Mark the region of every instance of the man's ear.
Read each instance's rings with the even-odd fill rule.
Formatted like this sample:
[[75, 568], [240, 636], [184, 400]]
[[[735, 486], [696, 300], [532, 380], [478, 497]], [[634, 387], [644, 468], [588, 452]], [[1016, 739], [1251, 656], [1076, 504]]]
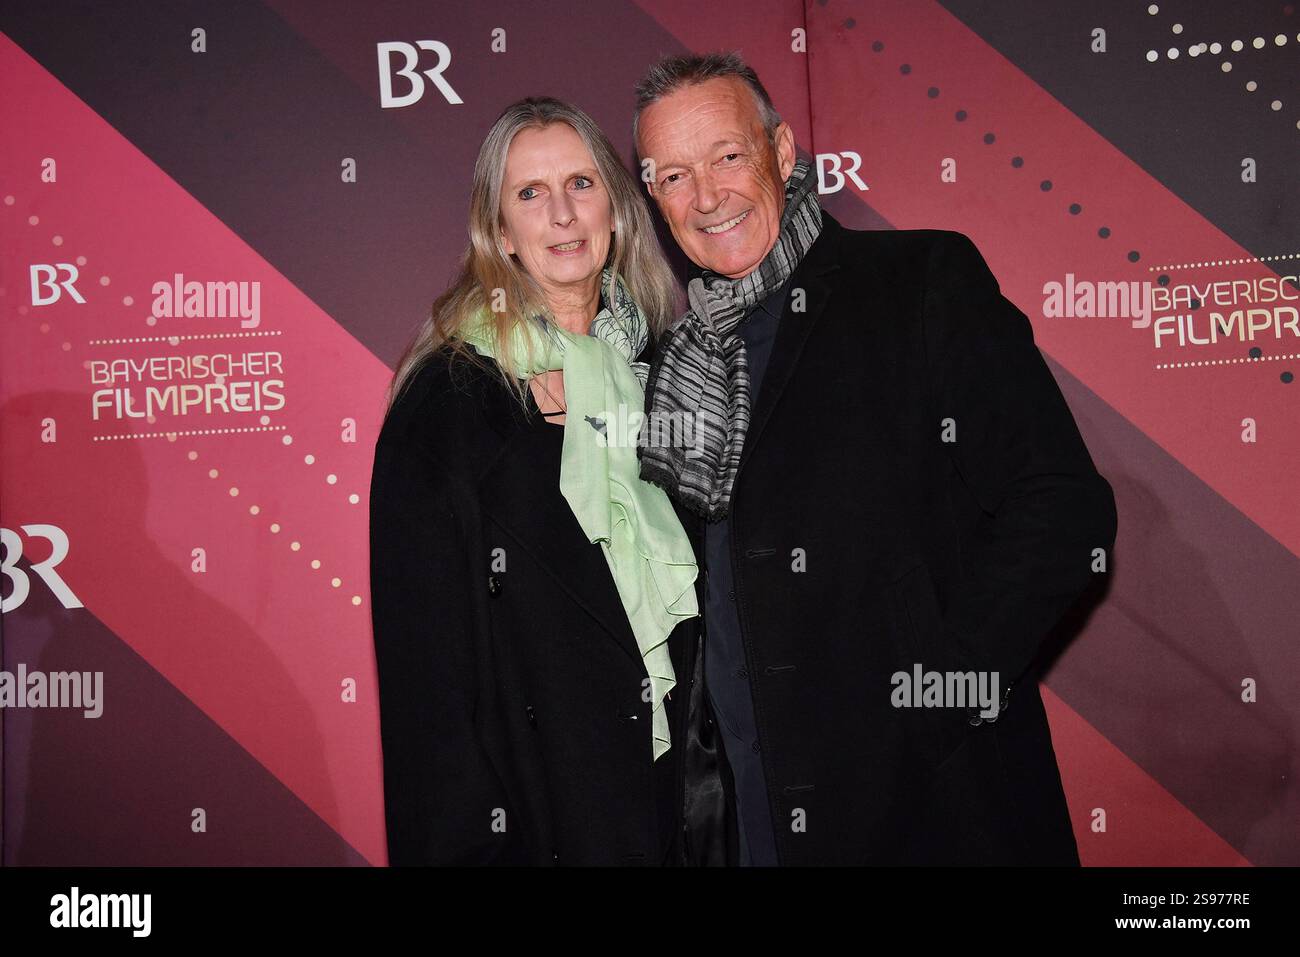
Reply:
[[781, 181], [786, 182], [796, 162], [796, 152], [794, 136], [791, 127], [783, 120], [774, 131], [774, 141], [776, 150]]

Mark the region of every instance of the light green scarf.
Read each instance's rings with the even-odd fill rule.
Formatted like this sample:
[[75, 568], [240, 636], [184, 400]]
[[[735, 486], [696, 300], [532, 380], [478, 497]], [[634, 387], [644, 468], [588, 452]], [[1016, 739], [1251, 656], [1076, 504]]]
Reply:
[[[664, 707], [665, 696], [677, 684], [666, 640], [677, 623], [699, 614], [694, 585], [699, 571], [692, 548], [664, 489], [640, 480], [635, 432], [618, 434], [630, 415], [643, 416], [646, 364], [633, 362], [648, 341], [647, 321], [621, 282], [606, 267], [602, 273], [603, 304], [586, 336], [578, 336], [540, 318], [516, 323], [509, 335], [509, 358], [497, 360], [519, 378], [530, 378], [544, 371], [563, 370], [566, 407], [559, 486], [589, 541], [600, 544], [650, 677], [653, 761], [670, 748], [669, 725]], [[496, 345], [486, 309], [469, 322], [462, 336], [480, 355], [493, 356]]]

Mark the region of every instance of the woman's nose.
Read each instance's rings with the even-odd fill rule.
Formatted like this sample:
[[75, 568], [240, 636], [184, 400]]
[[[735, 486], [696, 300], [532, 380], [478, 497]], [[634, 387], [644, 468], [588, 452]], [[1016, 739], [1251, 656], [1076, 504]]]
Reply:
[[565, 193], [555, 199], [552, 209], [553, 223], [558, 226], [566, 226], [572, 223], [576, 217], [574, 205], [571, 198]]

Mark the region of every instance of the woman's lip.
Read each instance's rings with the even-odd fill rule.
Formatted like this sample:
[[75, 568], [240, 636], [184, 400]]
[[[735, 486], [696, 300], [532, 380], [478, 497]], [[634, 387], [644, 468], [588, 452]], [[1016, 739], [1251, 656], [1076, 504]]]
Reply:
[[[561, 250], [556, 248], [556, 246], [549, 246], [548, 248], [553, 254], [562, 256], [567, 255], [571, 255], [581, 251], [585, 247], [586, 239], [576, 241], [580, 244], [571, 250]], [[556, 244], [559, 245], [565, 245], [568, 243]], [[567, 241], [570, 242], [576, 242], [574, 241]]]

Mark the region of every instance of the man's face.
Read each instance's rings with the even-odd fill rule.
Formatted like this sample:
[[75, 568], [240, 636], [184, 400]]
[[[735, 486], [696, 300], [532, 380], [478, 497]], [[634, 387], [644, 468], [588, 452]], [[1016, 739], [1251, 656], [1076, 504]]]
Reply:
[[683, 252], [697, 265], [735, 280], [756, 269], [777, 241], [784, 204], [784, 183], [795, 163], [794, 135], [785, 122], [776, 127], [774, 146], [765, 135], [756, 99], [743, 79], [723, 76], [680, 89], [643, 110], [638, 129], [640, 156], [651, 161], [652, 181], [646, 185]]

